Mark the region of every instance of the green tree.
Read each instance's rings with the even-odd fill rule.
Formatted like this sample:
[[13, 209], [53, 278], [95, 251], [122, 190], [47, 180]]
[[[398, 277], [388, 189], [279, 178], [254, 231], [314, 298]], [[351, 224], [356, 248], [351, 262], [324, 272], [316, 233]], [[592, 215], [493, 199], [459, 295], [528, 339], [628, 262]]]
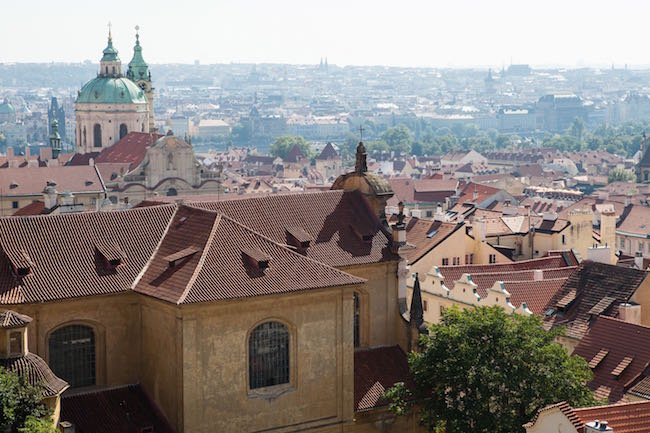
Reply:
[[[51, 415], [51, 411], [42, 403], [42, 390], [40, 386], [33, 386], [27, 383], [25, 379], [12, 372], [6, 370], [0, 367], [0, 407], [2, 408], [0, 412], [0, 431], [15, 433], [43, 433], [48, 430], [39, 430], [40, 419], [48, 420]], [[49, 424], [53, 424], [50, 420]]]
[[270, 147], [270, 151], [271, 155], [282, 158], [285, 158], [287, 155], [296, 144], [300, 147], [303, 153], [309, 158], [313, 157], [311, 148], [308, 142], [301, 136], [293, 136], [287, 135], [283, 136], [277, 137]]
[[617, 182], [619, 181], [622, 182], [632, 181], [636, 179], [635, 175], [629, 171], [624, 169], [616, 168], [609, 171], [608, 177], [608, 183]]
[[[509, 315], [499, 306], [461, 310], [452, 307], [444, 312], [440, 323], [431, 326], [429, 334], [421, 338], [422, 352], [409, 354], [409, 366], [415, 382], [414, 396], [421, 404], [421, 422], [431, 431], [444, 428], [446, 433], [484, 432], [497, 433], [509, 433], [523, 431], [522, 424], [530, 420], [537, 410], [549, 404], [564, 400], [577, 407], [595, 403], [594, 397], [585, 385], [593, 375], [585, 360], [576, 356], [569, 356], [568, 351], [553, 340], [562, 333], [558, 330], [544, 331], [540, 317], [514, 314]], [[386, 393], [394, 412], [403, 413], [409, 408], [405, 402], [408, 392], [403, 384], [398, 384]]]
[[413, 137], [410, 130], [404, 125], [398, 125], [398, 126], [388, 129], [381, 135], [380, 140], [386, 143], [389, 149], [397, 153], [403, 153], [410, 154], [413, 141]]

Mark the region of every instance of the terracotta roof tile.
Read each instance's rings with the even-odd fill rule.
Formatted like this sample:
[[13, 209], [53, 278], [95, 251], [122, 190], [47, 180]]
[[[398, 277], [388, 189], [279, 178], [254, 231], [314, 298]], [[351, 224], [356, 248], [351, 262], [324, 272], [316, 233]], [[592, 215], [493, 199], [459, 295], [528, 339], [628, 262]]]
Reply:
[[[0, 304], [10, 304], [42, 302], [62, 299], [127, 291], [152, 255], [176, 209], [175, 204], [115, 212], [101, 212], [29, 217], [7, 217], [0, 220]], [[110, 266], [97, 248], [97, 244], [118, 247], [125, 257], [124, 263], [114, 268]], [[18, 277], [12, 268], [24, 253], [28, 256], [32, 264], [29, 275]], [[109, 260], [112, 253], [106, 252]]]
[[557, 324], [567, 325], [567, 336], [580, 339], [587, 331], [591, 320], [594, 315], [599, 314], [615, 317], [618, 313], [617, 306], [629, 300], [646, 277], [646, 273], [638, 270], [589, 261], [583, 261], [576, 272], [572, 274], [564, 285], [549, 302], [548, 308], [556, 308], [558, 304], [572, 292], [576, 292], [575, 299], [565, 311], [558, 311], [544, 318], [547, 327], [551, 327]]
[[465, 226], [463, 223], [458, 224], [438, 221], [426, 220], [422, 220], [414, 217], [405, 219], [406, 226], [407, 258], [409, 264], [413, 264], [446, 239], [457, 230]]
[[[182, 205], [178, 210], [158, 249], [135, 287], [135, 291], [177, 304], [203, 302], [274, 294], [343, 285], [362, 284], [364, 280], [305, 257], [261, 235], [217, 212]], [[249, 258], [270, 262], [269, 268], [264, 269], [251, 265]], [[170, 257], [174, 257], [175, 265], [170, 267]], [[189, 248], [193, 253], [187, 254]]]
[[626, 393], [649, 375], [648, 367], [650, 363], [650, 328], [625, 322], [620, 320], [604, 316], [600, 316], [593, 324], [588, 332], [575, 349], [574, 354], [582, 357], [587, 360], [595, 375], [588, 385], [594, 391], [602, 387], [601, 396], [607, 388], [607, 398], [610, 403], [621, 402], [624, 398]]
[[583, 427], [586, 423], [598, 420], [603, 421], [607, 421], [609, 425], [614, 431], [614, 433], [646, 433], [650, 432], [650, 401], [645, 401], [641, 402], [637, 402], [586, 408], [573, 409], [571, 413], [578, 418], [579, 427]]
[[157, 140], [163, 136], [159, 134], [138, 132], [129, 132], [127, 135], [111, 146], [101, 151], [94, 161], [97, 163], [130, 163], [129, 169], [132, 170], [142, 162], [146, 154], [147, 147], [153, 145]]
[[43, 395], [47, 397], [56, 395], [62, 392], [69, 387], [68, 383], [54, 375], [45, 361], [37, 355], [27, 352], [24, 356], [0, 359], [0, 366], [15, 373], [26, 380], [31, 385], [36, 385], [40, 384], [43, 388]]
[[115, 388], [92, 391], [63, 396], [61, 403], [61, 413], [60, 420], [70, 422], [74, 425], [76, 433], [127, 433], [142, 432], [149, 428], [156, 433], [173, 433], [174, 431], [162, 413], [140, 385], [128, 385]]
[[382, 397], [383, 392], [398, 382], [404, 382], [411, 390], [415, 386], [411, 376], [406, 355], [399, 346], [392, 346], [363, 350], [357, 350], [354, 354], [354, 405], [355, 411], [367, 410], [388, 404]]
[[57, 191], [61, 192], [68, 191], [75, 193], [100, 192], [105, 190], [94, 166], [55, 166], [53, 167], [21, 168], [9, 168], [0, 170], [0, 186], [3, 196], [33, 195], [42, 197], [43, 191], [49, 183], [53, 183]]
[[5, 328], [5, 329], [21, 327], [27, 326], [32, 321], [31, 317], [9, 310], [7, 310], [0, 313], [0, 328]]
[[[199, 196], [187, 201], [189, 205], [200, 208], [218, 211], [280, 244], [286, 244], [286, 227], [299, 227], [315, 239], [306, 252], [306, 256], [334, 267], [394, 260], [398, 259], [390, 250], [391, 241], [378, 220], [371, 210], [365, 198], [358, 192], [345, 192], [336, 190], [332, 191], [297, 194], [282, 194], [205, 202]], [[360, 233], [371, 232], [372, 238], [371, 242], [360, 242], [355, 232]]]

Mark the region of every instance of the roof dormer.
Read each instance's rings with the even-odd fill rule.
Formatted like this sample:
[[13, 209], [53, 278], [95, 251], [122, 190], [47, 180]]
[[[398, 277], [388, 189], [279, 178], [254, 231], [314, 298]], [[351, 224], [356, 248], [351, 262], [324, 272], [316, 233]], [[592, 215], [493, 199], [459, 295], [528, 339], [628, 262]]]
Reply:
[[31, 317], [17, 313], [10, 310], [0, 312], [0, 358], [6, 359], [24, 356], [27, 352], [27, 325], [32, 321]]

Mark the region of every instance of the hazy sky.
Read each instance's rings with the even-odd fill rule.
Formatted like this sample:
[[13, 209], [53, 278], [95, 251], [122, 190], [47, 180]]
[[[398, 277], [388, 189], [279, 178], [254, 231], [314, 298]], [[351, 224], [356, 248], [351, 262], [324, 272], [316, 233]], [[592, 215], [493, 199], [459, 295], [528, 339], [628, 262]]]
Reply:
[[648, 21], [650, 17], [650, 0], [421, 0], [319, 0], [109, 0], [0, 0], [0, 62], [98, 61], [106, 42], [108, 20], [112, 22], [114, 42], [124, 62], [128, 62], [132, 53], [135, 25], [139, 24], [145, 60], [151, 63], [190, 63], [197, 59], [204, 63], [256, 62], [317, 64], [321, 56], [327, 56], [330, 64], [421, 66], [500, 66], [511, 62], [538, 65], [650, 65]]

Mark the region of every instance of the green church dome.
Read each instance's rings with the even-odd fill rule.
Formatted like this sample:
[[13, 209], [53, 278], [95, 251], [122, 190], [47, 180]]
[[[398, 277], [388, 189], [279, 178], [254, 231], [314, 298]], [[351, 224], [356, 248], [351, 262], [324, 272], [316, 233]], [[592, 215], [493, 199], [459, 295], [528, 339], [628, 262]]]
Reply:
[[144, 92], [134, 82], [127, 78], [123, 77], [108, 77], [98, 76], [84, 85], [79, 92], [76, 102], [81, 103], [114, 104], [147, 104]]
[[0, 105], [0, 114], [14, 114], [16, 111], [12, 104], [9, 103], [7, 99], [5, 99]]

